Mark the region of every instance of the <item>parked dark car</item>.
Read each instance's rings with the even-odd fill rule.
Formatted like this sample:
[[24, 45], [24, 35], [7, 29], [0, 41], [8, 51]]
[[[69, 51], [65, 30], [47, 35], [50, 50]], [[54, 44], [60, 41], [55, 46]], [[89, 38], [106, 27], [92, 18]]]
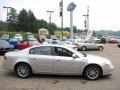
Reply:
[[11, 45], [5, 40], [1, 40], [0, 38], [0, 54], [4, 54], [5, 52], [14, 51], [15, 50], [13, 45]]

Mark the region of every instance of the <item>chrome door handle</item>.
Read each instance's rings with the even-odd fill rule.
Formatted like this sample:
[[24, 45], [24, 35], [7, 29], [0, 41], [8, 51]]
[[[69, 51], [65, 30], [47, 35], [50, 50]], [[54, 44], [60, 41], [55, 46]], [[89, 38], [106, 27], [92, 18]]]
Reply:
[[38, 60], [35, 58], [31, 58], [31, 60]]
[[58, 60], [56, 61], [62, 63], [62, 61], [60, 60]]

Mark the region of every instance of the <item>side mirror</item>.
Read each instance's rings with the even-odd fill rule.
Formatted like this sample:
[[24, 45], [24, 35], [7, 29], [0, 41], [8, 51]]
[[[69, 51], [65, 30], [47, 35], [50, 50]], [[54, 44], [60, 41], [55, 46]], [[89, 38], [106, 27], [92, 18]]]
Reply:
[[78, 56], [75, 54], [72, 55], [73, 58], [77, 58]]

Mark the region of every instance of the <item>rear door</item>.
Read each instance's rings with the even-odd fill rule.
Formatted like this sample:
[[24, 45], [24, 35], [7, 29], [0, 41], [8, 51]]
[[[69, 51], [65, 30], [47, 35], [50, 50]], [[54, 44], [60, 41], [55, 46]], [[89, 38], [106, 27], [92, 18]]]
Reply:
[[30, 57], [29, 57], [32, 62], [33, 66], [35, 71], [40, 72], [47, 73], [51, 72], [49, 73], [53, 72], [53, 58], [51, 50], [52, 50], [52, 47], [48, 46], [40, 46], [42, 47], [37, 47], [33, 48], [29, 51]]
[[91, 41], [87, 41], [86, 44], [87, 49], [96, 49], [96, 44], [90, 40]]

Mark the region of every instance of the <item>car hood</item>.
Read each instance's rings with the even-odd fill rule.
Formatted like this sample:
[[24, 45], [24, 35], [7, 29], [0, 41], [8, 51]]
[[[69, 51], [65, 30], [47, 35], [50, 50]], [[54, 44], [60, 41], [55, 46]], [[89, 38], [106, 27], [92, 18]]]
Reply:
[[111, 61], [103, 57], [98, 56], [89, 54], [87, 54], [86, 60], [90, 63], [96, 63], [103, 64], [101, 63], [111, 64]]

